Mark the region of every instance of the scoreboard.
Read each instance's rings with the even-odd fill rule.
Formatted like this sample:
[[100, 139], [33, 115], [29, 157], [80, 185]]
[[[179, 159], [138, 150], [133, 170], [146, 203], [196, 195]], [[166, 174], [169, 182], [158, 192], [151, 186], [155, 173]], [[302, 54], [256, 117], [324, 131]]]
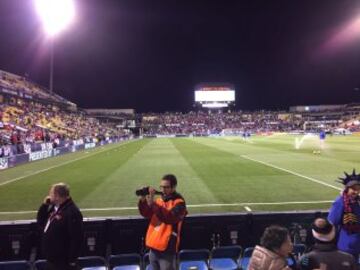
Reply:
[[235, 88], [232, 84], [222, 83], [209, 83], [205, 84], [200, 84], [196, 86], [194, 91], [195, 97], [195, 103], [202, 107], [209, 108], [224, 108], [234, 104], [235, 102]]

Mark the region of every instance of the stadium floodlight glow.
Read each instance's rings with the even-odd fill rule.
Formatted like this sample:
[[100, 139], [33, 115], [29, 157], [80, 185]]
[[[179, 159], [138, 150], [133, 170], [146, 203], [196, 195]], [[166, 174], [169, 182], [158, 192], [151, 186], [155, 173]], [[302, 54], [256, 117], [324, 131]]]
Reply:
[[73, 0], [35, 0], [35, 5], [37, 12], [42, 20], [44, 29], [47, 34], [51, 37], [55, 36], [55, 35], [63, 30], [74, 20], [75, 14], [75, 6]]

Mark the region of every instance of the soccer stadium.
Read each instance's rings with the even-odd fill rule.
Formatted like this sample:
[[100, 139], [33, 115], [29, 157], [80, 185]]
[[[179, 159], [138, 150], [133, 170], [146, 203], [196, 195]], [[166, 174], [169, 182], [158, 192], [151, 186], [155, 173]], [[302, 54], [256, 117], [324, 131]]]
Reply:
[[[185, 197], [187, 214], [183, 221], [180, 248], [176, 255], [176, 268], [180, 270], [223, 270], [248, 269], [255, 246], [259, 244], [265, 229], [274, 224], [286, 227], [293, 246], [291, 254], [284, 259], [289, 268], [280, 269], [299, 269], [305, 250], [314, 244], [312, 222], [319, 217], [326, 218], [334, 201], [352, 181], [360, 187], [360, 106], [360, 98], [349, 98], [347, 102], [329, 103], [323, 101], [306, 104], [290, 102], [288, 108], [274, 109], [267, 108], [245, 109], [238, 105], [241, 87], [230, 81], [196, 81], [187, 97], [192, 106], [186, 109], [156, 111], [156, 100], [148, 100], [145, 109], [125, 106], [82, 106], [77, 99], [53, 89], [56, 79], [53, 58], [51, 54], [50, 82], [48, 86], [27, 75], [16, 74], [11, 68], [0, 70], [0, 270], [5, 269], [61, 269], [48, 267], [49, 260], [44, 253], [41, 238], [53, 221], [50, 215], [43, 233], [39, 228], [39, 209], [53, 184], [63, 182], [70, 186], [71, 196], [83, 215], [83, 238], [77, 252], [76, 268], [62, 269], [125, 270], [154, 270], [146, 233], [150, 222], [139, 214], [137, 190], [144, 188], [149, 195], [148, 186], [163, 191], [162, 176], [174, 174], [178, 182], [176, 190]], [[89, 99], [96, 104], [96, 94]], [[357, 192], [354, 201], [359, 204]], [[353, 90], [358, 94], [358, 87]]]

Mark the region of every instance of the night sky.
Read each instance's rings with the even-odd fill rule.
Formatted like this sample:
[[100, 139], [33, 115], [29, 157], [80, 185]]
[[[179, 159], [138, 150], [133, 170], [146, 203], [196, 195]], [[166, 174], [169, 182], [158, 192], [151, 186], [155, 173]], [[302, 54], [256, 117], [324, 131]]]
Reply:
[[[184, 1], [162, 0], [77, 0], [76, 4], [77, 14], [76, 21], [55, 39], [54, 91], [84, 108], [133, 108], [138, 112], [191, 111], [194, 100], [194, 85], [203, 82], [232, 82], [236, 88], [236, 108], [241, 110], [268, 109], [286, 109], [292, 105], [339, 104], [360, 101], [360, 1], [356, 0], [217, 0], [188, 0]], [[44, 86], [48, 86], [49, 70], [49, 42], [45, 36], [31, 0], [0, 0], [0, 69], [21, 75], [27, 74], [30, 79]]]

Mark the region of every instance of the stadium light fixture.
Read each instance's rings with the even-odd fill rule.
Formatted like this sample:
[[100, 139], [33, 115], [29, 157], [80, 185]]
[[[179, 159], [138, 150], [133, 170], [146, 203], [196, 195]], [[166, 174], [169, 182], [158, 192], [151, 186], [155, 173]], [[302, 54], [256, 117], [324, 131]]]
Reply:
[[50, 38], [50, 71], [49, 86], [49, 90], [52, 95], [53, 92], [53, 84], [54, 50], [54, 37], [67, 27], [74, 20], [75, 16], [75, 5], [73, 0], [34, 0], [35, 8], [41, 19], [43, 24], [43, 27], [46, 33]]
[[75, 14], [75, 6], [73, 0], [35, 0], [35, 6], [38, 13], [42, 21], [44, 29], [48, 36], [52, 37], [54, 36], [63, 30], [74, 20]]

